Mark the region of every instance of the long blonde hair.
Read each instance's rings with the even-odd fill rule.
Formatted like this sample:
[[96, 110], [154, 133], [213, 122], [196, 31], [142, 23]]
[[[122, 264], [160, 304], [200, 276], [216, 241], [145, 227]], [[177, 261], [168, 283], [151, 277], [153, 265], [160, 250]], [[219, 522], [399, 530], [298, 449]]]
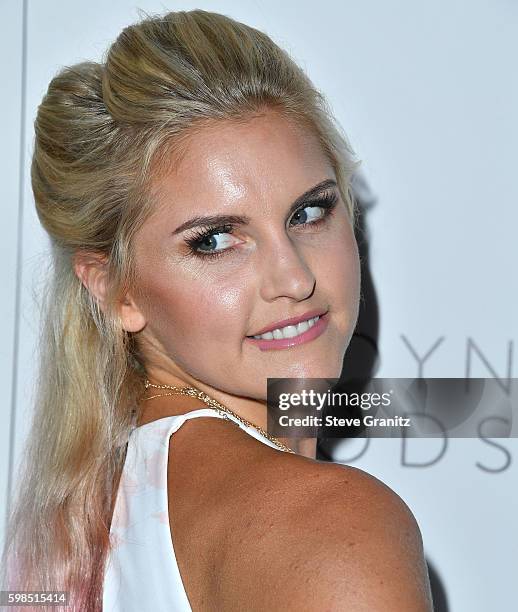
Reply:
[[[209, 121], [243, 119], [270, 107], [314, 131], [335, 170], [341, 194], [353, 218], [356, 212], [349, 182], [357, 163], [345, 137], [335, 122], [323, 96], [291, 58], [264, 33], [219, 14], [198, 10], [147, 17], [123, 30], [100, 63], [86, 62], [62, 69], [52, 80], [37, 112], [31, 176], [38, 217], [50, 237], [51, 259], [43, 306], [35, 411], [18, 478], [19, 486], [8, 525], [4, 555], [4, 590], [69, 590], [71, 610], [101, 611], [104, 568], [110, 546], [109, 529], [115, 494], [125, 458], [128, 437], [136, 422], [146, 369], [138, 351], [138, 335], [123, 331], [115, 304], [135, 282], [132, 238], [152, 211], [151, 178], [169, 167], [179, 141]], [[108, 272], [110, 308], [104, 312], [73, 271], [74, 256], [80, 252], [102, 254]]]

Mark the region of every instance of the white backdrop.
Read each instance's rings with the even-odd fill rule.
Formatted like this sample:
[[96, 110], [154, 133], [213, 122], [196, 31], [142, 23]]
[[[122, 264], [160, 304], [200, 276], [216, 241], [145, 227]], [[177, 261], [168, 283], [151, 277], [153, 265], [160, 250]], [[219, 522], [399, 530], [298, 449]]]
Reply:
[[[1, 0], [0, 41], [4, 94], [0, 99], [3, 145], [0, 149], [2, 224], [1, 311], [5, 335], [0, 350], [2, 388], [0, 442], [0, 509], [5, 510], [30, 412], [38, 320], [33, 301], [47, 241], [37, 221], [28, 178], [35, 112], [52, 76], [64, 65], [99, 57], [124, 26], [138, 19], [137, 6], [149, 12], [197, 8], [219, 11], [268, 32], [277, 42], [290, 51], [328, 97], [362, 164], [373, 202], [367, 214], [371, 267], [380, 317], [378, 377], [440, 377], [483, 376], [518, 377], [516, 358], [518, 286], [515, 273], [518, 187], [515, 170], [518, 129], [518, 84], [516, 74], [518, 43], [518, 3], [508, 0], [438, 0], [431, 2], [369, 0], [313, 3], [303, 0], [171, 2], [104, 0]], [[510, 612], [518, 607], [516, 581], [518, 537], [517, 441], [450, 440], [441, 458], [439, 440], [410, 440], [403, 456], [401, 441], [374, 439], [366, 449], [362, 441], [336, 447], [334, 459], [365, 469], [392, 487], [412, 509], [422, 530], [426, 556], [444, 587], [449, 611]], [[472, 370], [466, 371], [468, 340], [472, 340], [481, 352], [472, 356]], [[420, 370], [410, 347], [422, 358], [435, 346]]]

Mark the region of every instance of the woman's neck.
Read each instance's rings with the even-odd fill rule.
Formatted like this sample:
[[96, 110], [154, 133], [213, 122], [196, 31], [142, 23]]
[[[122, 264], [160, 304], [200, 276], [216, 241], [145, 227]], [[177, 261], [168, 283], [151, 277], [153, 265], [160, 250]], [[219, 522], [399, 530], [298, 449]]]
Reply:
[[[151, 383], [180, 387], [192, 386], [202, 391], [242, 418], [267, 431], [267, 407], [265, 401], [231, 395], [203, 384], [194, 380], [186, 380], [160, 372], [154, 376], [148, 375]], [[167, 395], [172, 390], [149, 387], [144, 397], [160, 396], [149, 400], [143, 400], [137, 422], [137, 427], [163, 417], [184, 414], [193, 410], [206, 407], [205, 403], [199, 398], [177, 394]], [[277, 438], [298, 454], [312, 459], [316, 459], [316, 438]]]
[[316, 450], [317, 438], [281, 438], [277, 438], [289, 447], [296, 453], [303, 456], [307, 457], [311, 459], [316, 459]]

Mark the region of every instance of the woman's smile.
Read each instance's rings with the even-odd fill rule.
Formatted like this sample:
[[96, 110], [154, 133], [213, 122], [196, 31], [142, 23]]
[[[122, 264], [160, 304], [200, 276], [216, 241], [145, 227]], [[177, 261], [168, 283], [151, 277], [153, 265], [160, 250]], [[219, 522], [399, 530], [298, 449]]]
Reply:
[[255, 345], [262, 351], [278, 349], [285, 349], [309, 342], [322, 335], [328, 326], [329, 320], [329, 312], [306, 320], [296, 325], [290, 325], [283, 327], [274, 329], [258, 336], [246, 337], [247, 341]]

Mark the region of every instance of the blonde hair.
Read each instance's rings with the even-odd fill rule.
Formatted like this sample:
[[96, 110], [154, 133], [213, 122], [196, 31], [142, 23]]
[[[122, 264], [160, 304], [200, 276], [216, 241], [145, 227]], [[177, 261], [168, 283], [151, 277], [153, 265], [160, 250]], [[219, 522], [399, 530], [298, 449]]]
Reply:
[[[129, 434], [135, 426], [139, 402], [144, 389], [145, 366], [139, 354], [137, 335], [123, 331], [115, 304], [135, 284], [132, 238], [153, 210], [150, 179], [166, 169], [183, 139], [206, 123], [219, 120], [244, 120], [269, 108], [313, 130], [334, 167], [342, 197], [352, 217], [356, 213], [349, 181], [358, 162], [320, 93], [293, 60], [264, 33], [220, 14], [198, 10], [147, 17], [124, 29], [109, 49], [102, 63], [86, 62], [62, 69], [52, 80], [37, 112], [31, 178], [38, 216], [51, 241], [50, 273], [43, 301], [43, 329], [40, 340], [40, 363], [33, 420], [19, 476], [20, 485], [10, 519], [4, 551], [5, 588], [21, 590], [69, 590], [71, 610], [101, 610], [104, 568], [110, 546], [109, 529], [118, 482], [124, 462]], [[109, 280], [108, 308], [104, 313], [74, 272], [73, 258], [79, 251], [103, 256]]]

